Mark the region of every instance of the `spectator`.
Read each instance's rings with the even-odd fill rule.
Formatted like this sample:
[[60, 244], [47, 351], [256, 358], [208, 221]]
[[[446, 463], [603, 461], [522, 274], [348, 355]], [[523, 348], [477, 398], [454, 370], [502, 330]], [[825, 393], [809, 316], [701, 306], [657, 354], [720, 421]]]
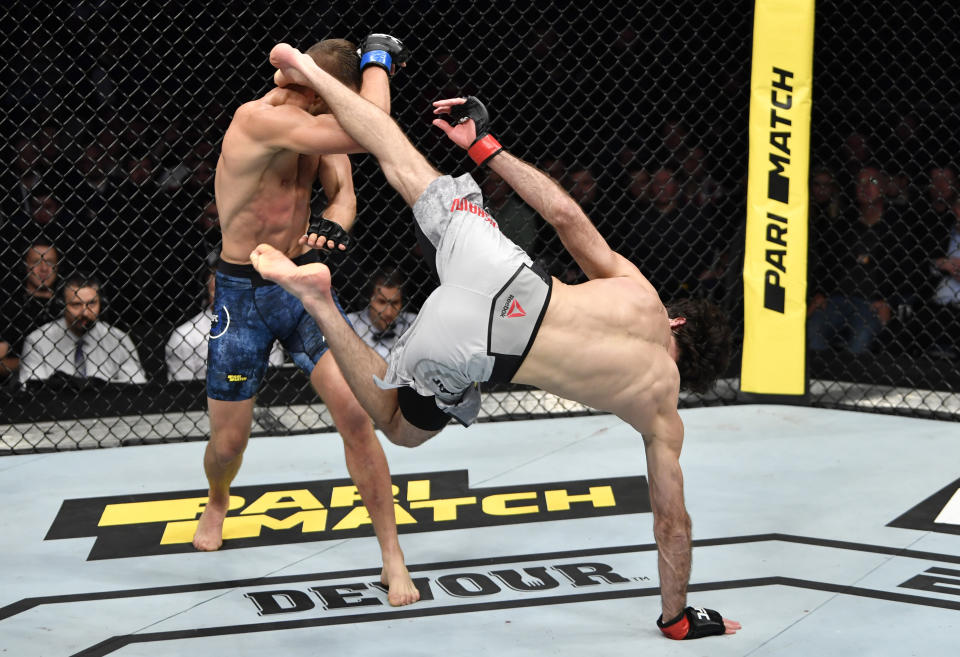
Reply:
[[481, 186], [485, 202], [491, 212], [497, 219], [501, 231], [509, 238], [528, 253], [532, 253], [534, 248], [537, 235], [537, 215], [495, 172], [488, 170]]
[[824, 244], [832, 245], [832, 249], [820, 257], [819, 270], [814, 273], [811, 287], [814, 291], [809, 306], [809, 346], [814, 351], [823, 351], [834, 345], [854, 354], [862, 354], [868, 351], [883, 328], [892, 319], [894, 306], [909, 293], [906, 283], [911, 267], [908, 263], [908, 250], [904, 244], [896, 215], [888, 207], [886, 194], [887, 176], [876, 164], [861, 169], [856, 178], [855, 194], [856, 204], [847, 215], [825, 238]]
[[216, 147], [208, 142], [201, 141], [190, 145], [184, 143], [183, 148], [184, 153], [182, 159], [161, 173], [161, 185], [168, 191], [173, 192], [179, 190], [183, 191], [185, 198], [192, 199], [203, 190], [211, 197], [213, 192], [212, 185], [216, 165], [219, 154]]
[[836, 221], [842, 219], [842, 205], [840, 189], [834, 172], [828, 167], [823, 165], [814, 167], [811, 177], [810, 186], [810, 198], [809, 225], [815, 231], [825, 230], [834, 225]]
[[367, 307], [360, 311], [349, 313], [347, 317], [359, 336], [382, 357], [386, 358], [398, 339], [415, 320], [417, 314], [403, 310], [405, 300], [404, 287], [406, 279], [398, 269], [382, 269], [371, 277], [369, 285], [369, 301]]
[[930, 225], [941, 225], [952, 226], [953, 222], [952, 211], [953, 202], [957, 196], [957, 187], [956, 172], [949, 166], [938, 166], [932, 167], [929, 171], [929, 180], [927, 188], [927, 200]]
[[559, 184], [563, 185], [567, 166], [563, 160], [555, 157], [549, 157], [542, 160], [538, 166], [548, 175]]
[[[112, 233], [126, 248], [112, 254], [113, 267], [105, 273], [115, 302], [113, 318], [124, 326], [130, 327], [142, 323], [158, 327], [170, 314], [171, 300], [162, 294], [166, 286], [177, 286], [184, 291], [193, 281], [193, 275], [179, 276], [181, 266], [189, 267], [192, 263], [185, 263], [182, 253], [176, 253], [168, 246], [170, 234], [176, 233], [178, 240], [183, 231], [171, 220], [182, 210], [168, 201], [157, 182], [157, 167], [155, 158], [145, 144], [134, 143], [126, 151], [121, 161], [124, 177], [118, 184], [117, 203], [118, 221]], [[168, 328], [181, 317], [170, 317]], [[184, 303], [188, 304], [195, 299], [188, 294]], [[179, 264], [170, 267], [171, 261]], [[156, 276], [161, 271], [167, 275]]]
[[708, 219], [712, 220], [716, 215], [721, 214], [727, 192], [721, 184], [713, 175], [706, 150], [701, 145], [694, 145], [687, 150], [681, 164], [683, 172], [683, 194], [688, 202]]
[[654, 140], [657, 148], [653, 156], [655, 161], [662, 162], [681, 162], [689, 149], [689, 144], [691, 140], [690, 131], [685, 122], [676, 116], [670, 116], [661, 121], [657, 126], [657, 136]]
[[430, 107], [432, 102], [439, 98], [447, 98], [474, 92], [470, 89], [474, 87], [464, 74], [459, 60], [450, 44], [440, 43], [432, 55], [432, 61], [427, 70], [432, 71], [429, 81], [422, 88], [417, 106], [418, 111], [421, 107]]
[[60, 259], [59, 252], [48, 240], [37, 240], [25, 251], [22, 262], [22, 281], [18, 281], [18, 288], [11, 292], [2, 310], [4, 325], [3, 339], [9, 341], [8, 350], [4, 357], [4, 364], [8, 370], [15, 371], [19, 368], [19, 356], [22, 352], [24, 340], [29, 333], [39, 326], [57, 318], [59, 311], [56, 295], [57, 278]]
[[80, 379], [97, 379], [122, 383], [146, 383], [146, 378], [133, 342], [127, 334], [100, 320], [102, 301], [99, 281], [89, 276], [77, 275], [68, 279], [63, 287], [64, 312], [62, 317], [41, 326], [26, 337], [20, 364], [20, 380], [22, 384], [37, 380], [47, 380], [56, 373]]
[[837, 247], [833, 242], [839, 229], [839, 224], [846, 219], [843, 210], [844, 206], [841, 195], [841, 190], [834, 171], [828, 166], [820, 165], [813, 167], [810, 181], [809, 198], [809, 249], [808, 266], [809, 276], [812, 281], [811, 288], [825, 276], [825, 269], [831, 266], [830, 252]]
[[82, 177], [71, 191], [74, 193], [71, 198], [76, 204], [72, 213], [83, 217], [87, 221], [102, 220], [105, 213], [115, 211], [112, 202], [116, 193], [116, 163], [99, 141], [93, 140], [86, 145], [77, 164], [77, 174]]
[[859, 172], [872, 164], [875, 150], [870, 132], [867, 128], [853, 130], [847, 134], [841, 147], [842, 164], [840, 169], [841, 173], [841, 186], [845, 188], [849, 186], [856, 186]]
[[640, 209], [645, 211], [650, 206], [650, 189], [651, 177], [649, 172], [643, 166], [637, 165], [631, 167], [628, 171], [628, 187], [627, 185], [628, 197], [632, 205], [633, 209]]
[[47, 169], [41, 150], [35, 142], [25, 137], [21, 137], [15, 142], [16, 155], [14, 166], [17, 179], [14, 189], [9, 190], [8, 195], [17, 201], [14, 205], [7, 206], [6, 211], [8, 215], [20, 214], [29, 215], [32, 210], [30, 202], [39, 189], [43, 187], [44, 174]]
[[[207, 265], [204, 269], [205, 277], [205, 300], [204, 309], [183, 324], [175, 328], [165, 344], [165, 357], [167, 373], [169, 381], [205, 380], [207, 365], [207, 346], [211, 325], [216, 318], [212, 311], [215, 288], [215, 275], [218, 252], [212, 252], [207, 259]], [[280, 343], [274, 342], [269, 358], [269, 365], [275, 367], [281, 366], [285, 359]]]
[[29, 214], [16, 216], [4, 230], [3, 238], [18, 251], [30, 244], [37, 241], [49, 242], [55, 240], [60, 244], [67, 245], [62, 254], [72, 260], [74, 254], [82, 255], [85, 227], [80, 219], [69, 210], [48, 188], [37, 188], [28, 200]]
[[73, 221], [68, 220], [68, 214], [64, 210], [61, 203], [46, 189], [37, 186], [27, 200], [27, 213], [15, 217], [14, 222], [23, 233], [30, 235], [36, 235], [47, 230], [55, 230], [61, 233], [72, 228]]
[[627, 257], [631, 257], [624, 242], [632, 231], [632, 224], [638, 216], [645, 214], [651, 206], [651, 173], [640, 163], [634, 160], [629, 163], [629, 167], [625, 169], [617, 186], [618, 193], [615, 197], [616, 206], [610, 217], [606, 218], [608, 225], [603, 225], [601, 220], [597, 222], [598, 228], [607, 239], [612, 248], [620, 249]]
[[913, 205], [913, 186], [912, 181], [906, 172], [902, 171], [889, 176], [887, 187], [885, 191], [890, 205], [899, 210], [904, 210]]
[[98, 138], [91, 138], [82, 151], [75, 168], [63, 184], [69, 195], [64, 197], [69, 213], [77, 219], [82, 230], [75, 236], [71, 236], [70, 244], [66, 246], [66, 252], [71, 262], [79, 268], [90, 271], [118, 272], [122, 270], [121, 264], [122, 252], [110, 247], [110, 237], [120, 239], [126, 228], [118, 217], [118, 205], [124, 201], [118, 194], [117, 170], [116, 163]]
[[[595, 175], [588, 166], [575, 164], [562, 173], [558, 167], [563, 165], [557, 161], [548, 163], [545, 171], [559, 183], [581, 207], [588, 216], [605, 216], [597, 212], [597, 204], [600, 194]], [[537, 246], [535, 250], [548, 272], [556, 276], [565, 283], [572, 284], [585, 278], [582, 272], [567, 252], [553, 228], [539, 217]], [[602, 231], [607, 226], [600, 226]]]
[[[623, 244], [623, 253], [643, 270], [650, 283], [659, 290], [664, 302], [680, 296], [690, 296], [699, 285], [699, 279], [708, 269], [706, 263], [711, 254], [709, 248], [716, 240], [706, 235], [706, 222], [683, 199], [675, 168], [671, 166], [663, 166], [654, 172], [647, 187], [648, 205], [638, 204], [619, 228], [618, 242]], [[671, 252], [670, 259], [659, 259], [656, 254]], [[631, 194], [643, 192], [642, 186], [638, 185], [636, 189], [631, 188]]]
[[934, 291], [928, 302], [922, 305], [917, 313], [918, 335], [923, 345], [931, 355], [943, 358], [960, 359], [960, 282], [960, 198], [955, 197], [950, 208], [951, 220], [949, 224], [942, 224], [935, 232], [939, 247], [934, 250], [930, 261], [937, 275], [937, 280]]
[[5, 380], [17, 370], [19, 366], [19, 359], [10, 355], [10, 345], [7, 341], [0, 340], [0, 381]]
[[701, 261], [705, 268], [697, 270], [697, 286], [706, 291], [722, 292], [722, 283], [732, 258], [731, 246], [737, 232], [738, 222], [733, 218], [740, 216], [734, 210], [735, 197], [715, 175], [715, 164], [703, 145], [695, 144], [688, 149], [681, 163], [682, 194], [685, 200], [709, 238], [709, 243], [702, 243], [703, 257]]

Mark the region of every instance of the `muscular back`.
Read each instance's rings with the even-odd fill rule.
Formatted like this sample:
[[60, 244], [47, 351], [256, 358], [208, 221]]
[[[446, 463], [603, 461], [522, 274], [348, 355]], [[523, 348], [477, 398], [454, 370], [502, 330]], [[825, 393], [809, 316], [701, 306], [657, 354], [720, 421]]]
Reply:
[[528, 384], [597, 409], [613, 412], [643, 433], [661, 408], [672, 403], [675, 410], [679, 384], [679, 374], [669, 350], [671, 335], [667, 312], [655, 291], [642, 277], [596, 278], [586, 283], [570, 286], [555, 280], [550, 304], [534, 343], [513, 381]]
[[248, 264], [250, 252], [259, 244], [267, 243], [293, 258], [308, 250], [297, 243], [308, 225], [312, 189], [317, 178], [320, 155], [353, 152], [359, 148], [342, 130], [331, 115], [312, 115], [307, 111], [311, 98], [290, 90], [277, 88], [260, 99], [246, 103], [238, 109], [224, 136], [216, 173], [215, 190], [222, 234], [222, 257], [229, 262]]

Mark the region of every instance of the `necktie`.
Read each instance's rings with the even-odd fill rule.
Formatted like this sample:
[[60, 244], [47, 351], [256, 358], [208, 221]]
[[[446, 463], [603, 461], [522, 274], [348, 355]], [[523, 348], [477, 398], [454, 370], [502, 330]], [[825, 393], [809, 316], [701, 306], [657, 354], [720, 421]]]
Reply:
[[86, 357], [84, 351], [84, 338], [82, 337], [77, 340], [74, 357], [75, 363], [76, 375], [79, 377], [86, 378]]

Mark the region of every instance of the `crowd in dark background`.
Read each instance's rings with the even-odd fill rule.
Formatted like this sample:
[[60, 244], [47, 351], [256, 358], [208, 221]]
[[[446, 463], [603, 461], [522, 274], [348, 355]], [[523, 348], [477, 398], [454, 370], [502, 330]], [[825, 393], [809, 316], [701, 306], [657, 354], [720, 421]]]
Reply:
[[[158, 348], [173, 328], [204, 306], [206, 258], [217, 249], [219, 234], [212, 186], [220, 140], [235, 107], [269, 89], [268, 48], [280, 40], [304, 47], [328, 35], [358, 40], [371, 31], [388, 31], [403, 39], [412, 50], [411, 65], [393, 79], [393, 114], [411, 138], [442, 171], [457, 174], [473, 170], [468, 160], [429, 125], [431, 101], [456, 95], [478, 94], [493, 112], [493, 131], [512, 152], [544, 168], [580, 202], [613, 247], [632, 259], [667, 299], [693, 294], [709, 295], [728, 309], [735, 326], [741, 323], [739, 268], [743, 239], [752, 14], [699, 3], [557, 4], [549, 12], [499, 2], [487, 7], [413, 2], [318, 8], [308, 15], [262, 3], [226, 3], [216, 11], [172, 8], [164, 3], [76, 2], [62, 2], [54, 13], [18, 6], [3, 14], [5, 40], [15, 53], [6, 63], [0, 123], [8, 136], [0, 222], [6, 320], [25, 281], [23, 255], [36, 238], [51, 242], [60, 253], [60, 278], [75, 270], [95, 273], [103, 282], [104, 318], [138, 340], [149, 379], [164, 380]], [[849, 2], [818, 8], [811, 173], [810, 345], [828, 352], [927, 354], [955, 364], [959, 305], [945, 292], [960, 275], [957, 241], [957, 91], [949, 88], [958, 68], [921, 44], [950, 38], [958, 13], [932, 4], [892, 3], [884, 13]], [[429, 274], [419, 261], [407, 208], [388, 188], [371, 157], [353, 156], [359, 208], [353, 251], [333, 262], [337, 287], [348, 310], [361, 308], [366, 277], [377, 268], [397, 265], [409, 278], [407, 300], [414, 311], [430, 290]], [[487, 172], [474, 171], [502, 228], [560, 279], [574, 283], [583, 277], [546, 225]]]

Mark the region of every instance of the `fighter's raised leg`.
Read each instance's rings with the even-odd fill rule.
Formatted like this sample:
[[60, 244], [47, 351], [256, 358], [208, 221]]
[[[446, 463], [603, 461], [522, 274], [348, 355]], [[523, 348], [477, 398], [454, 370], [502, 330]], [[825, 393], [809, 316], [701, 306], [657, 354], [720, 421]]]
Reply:
[[381, 550], [382, 564], [381, 582], [388, 587], [388, 601], [395, 606], [410, 604], [419, 600], [419, 592], [413, 583], [405, 565], [403, 553], [400, 546], [395, 521], [394, 501], [388, 464], [380, 442], [375, 435], [369, 417], [350, 390], [332, 352], [328, 351], [320, 359], [311, 375], [311, 382], [326, 405], [343, 441], [346, 465], [363, 503], [369, 513]]
[[319, 325], [349, 386], [365, 411], [393, 443], [404, 446], [415, 446], [439, 432], [419, 429], [409, 424], [400, 412], [396, 389], [381, 389], [375, 383], [374, 376], [384, 378], [387, 368], [386, 362], [360, 338], [343, 317], [332, 296], [329, 268], [319, 262], [298, 266], [278, 250], [263, 243], [250, 254], [251, 261], [261, 276], [277, 283], [300, 299], [307, 311]]
[[270, 52], [270, 62], [286, 76], [311, 88], [320, 95], [341, 126], [353, 139], [378, 160], [386, 178], [411, 207], [430, 183], [441, 175], [410, 142], [390, 116], [378, 107], [364, 99], [317, 66], [313, 59], [287, 44], [280, 43]]

